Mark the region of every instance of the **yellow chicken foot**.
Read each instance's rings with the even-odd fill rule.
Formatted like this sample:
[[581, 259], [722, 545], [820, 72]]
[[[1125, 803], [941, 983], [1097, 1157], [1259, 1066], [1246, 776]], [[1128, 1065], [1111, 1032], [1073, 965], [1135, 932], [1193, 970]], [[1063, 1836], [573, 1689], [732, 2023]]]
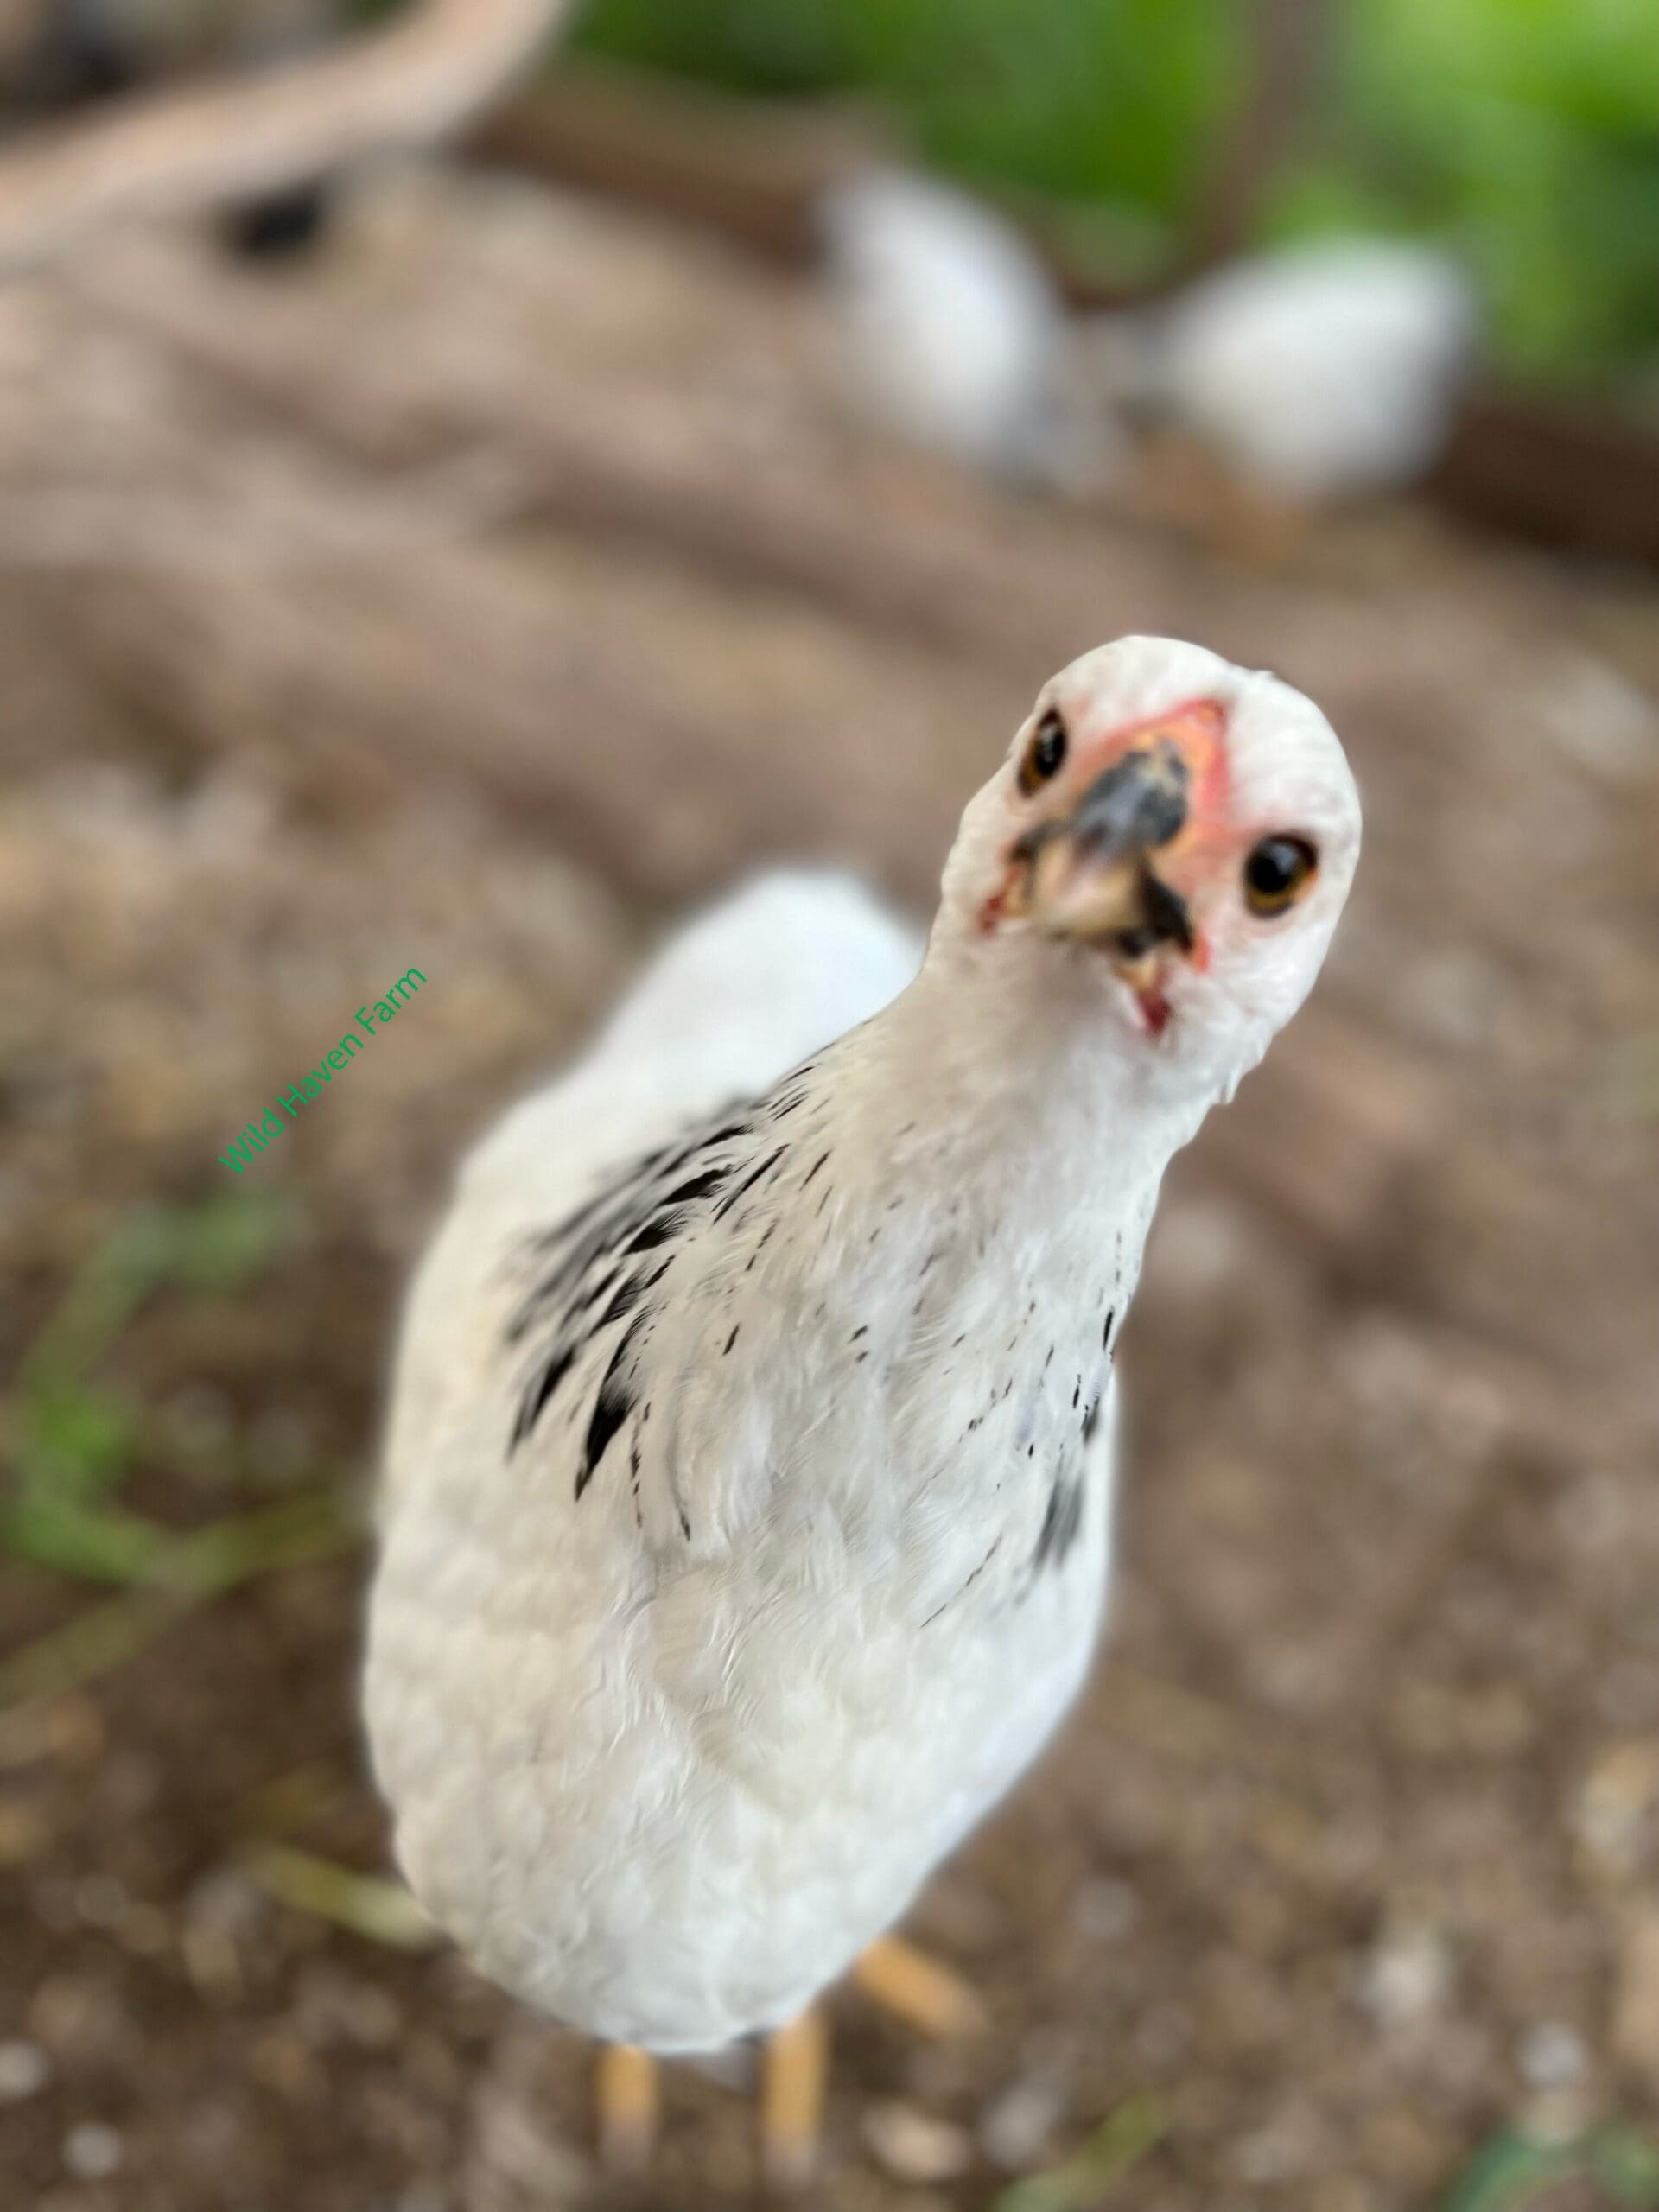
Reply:
[[830, 2041], [825, 2016], [815, 2006], [770, 2037], [764, 2051], [760, 2111], [761, 2162], [765, 2184], [774, 2192], [798, 2190], [811, 2179], [818, 2160]]
[[902, 1939], [890, 1936], [878, 1940], [862, 1953], [853, 1968], [852, 1980], [863, 1993], [908, 2024], [929, 2035], [950, 2038], [975, 2033], [987, 2025], [988, 2015], [982, 1999], [965, 1982]]
[[660, 2088], [658, 2063], [650, 2053], [628, 2044], [610, 2044], [601, 2050], [596, 2090], [601, 2160], [607, 2171], [620, 2177], [638, 2177], [647, 2165], [656, 2140], [659, 2119]]

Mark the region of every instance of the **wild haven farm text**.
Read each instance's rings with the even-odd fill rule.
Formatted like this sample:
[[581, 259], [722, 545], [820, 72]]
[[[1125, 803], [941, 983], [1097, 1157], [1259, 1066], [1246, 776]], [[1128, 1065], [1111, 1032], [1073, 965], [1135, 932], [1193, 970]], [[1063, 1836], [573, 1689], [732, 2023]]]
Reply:
[[327, 1051], [320, 1063], [282, 1093], [276, 1104], [267, 1108], [258, 1122], [251, 1121], [219, 1159], [232, 1172], [241, 1173], [253, 1157], [284, 1131], [283, 1113], [294, 1119], [303, 1103], [321, 1096], [324, 1089], [374, 1037], [378, 1028], [392, 1020], [426, 981], [423, 971], [411, 968], [389, 988], [386, 997], [356, 1010], [357, 1029], [342, 1036], [337, 1046]]

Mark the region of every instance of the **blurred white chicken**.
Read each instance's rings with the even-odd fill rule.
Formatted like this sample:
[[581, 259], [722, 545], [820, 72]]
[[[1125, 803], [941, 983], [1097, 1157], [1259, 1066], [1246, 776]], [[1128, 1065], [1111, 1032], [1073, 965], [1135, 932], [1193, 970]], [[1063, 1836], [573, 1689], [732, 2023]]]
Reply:
[[1319, 710], [1280, 681], [1169, 639], [1130, 639], [1087, 655], [1050, 681], [960, 825], [928, 949], [839, 879], [777, 878], [743, 892], [671, 942], [583, 1061], [511, 1113], [474, 1155], [411, 1296], [397, 1371], [369, 1630], [366, 1705], [375, 1761], [413, 1890], [487, 1974], [613, 2047], [600, 2076], [607, 2142], [640, 2152], [652, 2128], [652, 2051], [677, 2052], [772, 2031], [763, 2119], [767, 2170], [781, 2181], [810, 2163], [824, 2069], [813, 1999], [849, 1967], [918, 2018], [966, 2012], [966, 1993], [887, 1936], [928, 1875], [1030, 1764], [1079, 1688], [1103, 1611], [1112, 1507], [1113, 1357], [1166, 1161], [1262, 1052], [1313, 985], [1345, 897], [1359, 847], [1358, 804], [1341, 747]]
[[1113, 442], [1109, 416], [1089, 404], [1077, 375], [1065, 309], [1045, 268], [1015, 229], [984, 204], [941, 183], [906, 171], [874, 170], [847, 180], [824, 194], [818, 211], [826, 251], [823, 287], [838, 366], [854, 403], [880, 429], [992, 474], [1074, 493], [1103, 481]]
[[1473, 285], [1449, 254], [1408, 243], [1357, 238], [1325, 241], [1268, 252], [1223, 267], [1154, 308], [1095, 319], [1088, 340], [1107, 398], [1149, 408], [1211, 442], [1242, 479], [1287, 501], [1307, 505], [1412, 482], [1431, 467], [1445, 443], [1459, 393], [1473, 360], [1478, 320]]

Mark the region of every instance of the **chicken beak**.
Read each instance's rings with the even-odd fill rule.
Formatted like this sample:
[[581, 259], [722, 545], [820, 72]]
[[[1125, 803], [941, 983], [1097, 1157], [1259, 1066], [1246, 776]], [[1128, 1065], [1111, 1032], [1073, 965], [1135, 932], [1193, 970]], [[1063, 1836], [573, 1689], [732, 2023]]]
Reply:
[[1023, 870], [1011, 902], [1014, 909], [1048, 934], [1101, 945], [1132, 988], [1143, 988], [1153, 980], [1159, 947], [1170, 943], [1190, 952], [1194, 935], [1185, 899], [1155, 871], [1154, 856], [1179, 836], [1188, 815], [1188, 768], [1177, 747], [1162, 737], [1121, 755], [1089, 786], [1070, 816], [1036, 825], [1018, 842], [1014, 856]]

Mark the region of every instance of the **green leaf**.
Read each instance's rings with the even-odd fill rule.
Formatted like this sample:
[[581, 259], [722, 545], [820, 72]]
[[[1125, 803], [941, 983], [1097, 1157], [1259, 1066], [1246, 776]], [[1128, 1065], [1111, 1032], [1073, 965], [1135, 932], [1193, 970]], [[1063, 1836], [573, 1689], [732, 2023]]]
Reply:
[[30, 1494], [0, 1510], [0, 1543], [16, 1556], [61, 1574], [124, 1584], [147, 1580], [168, 1541], [167, 1532], [150, 1520], [109, 1508], [85, 1509], [71, 1500]]
[[83, 1502], [105, 1493], [120, 1479], [129, 1463], [139, 1427], [139, 1412], [124, 1394], [100, 1387], [40, 1384], [22, 1395], [15, 1415], [12, 1448], [20, 1487], [27, 1492]]

